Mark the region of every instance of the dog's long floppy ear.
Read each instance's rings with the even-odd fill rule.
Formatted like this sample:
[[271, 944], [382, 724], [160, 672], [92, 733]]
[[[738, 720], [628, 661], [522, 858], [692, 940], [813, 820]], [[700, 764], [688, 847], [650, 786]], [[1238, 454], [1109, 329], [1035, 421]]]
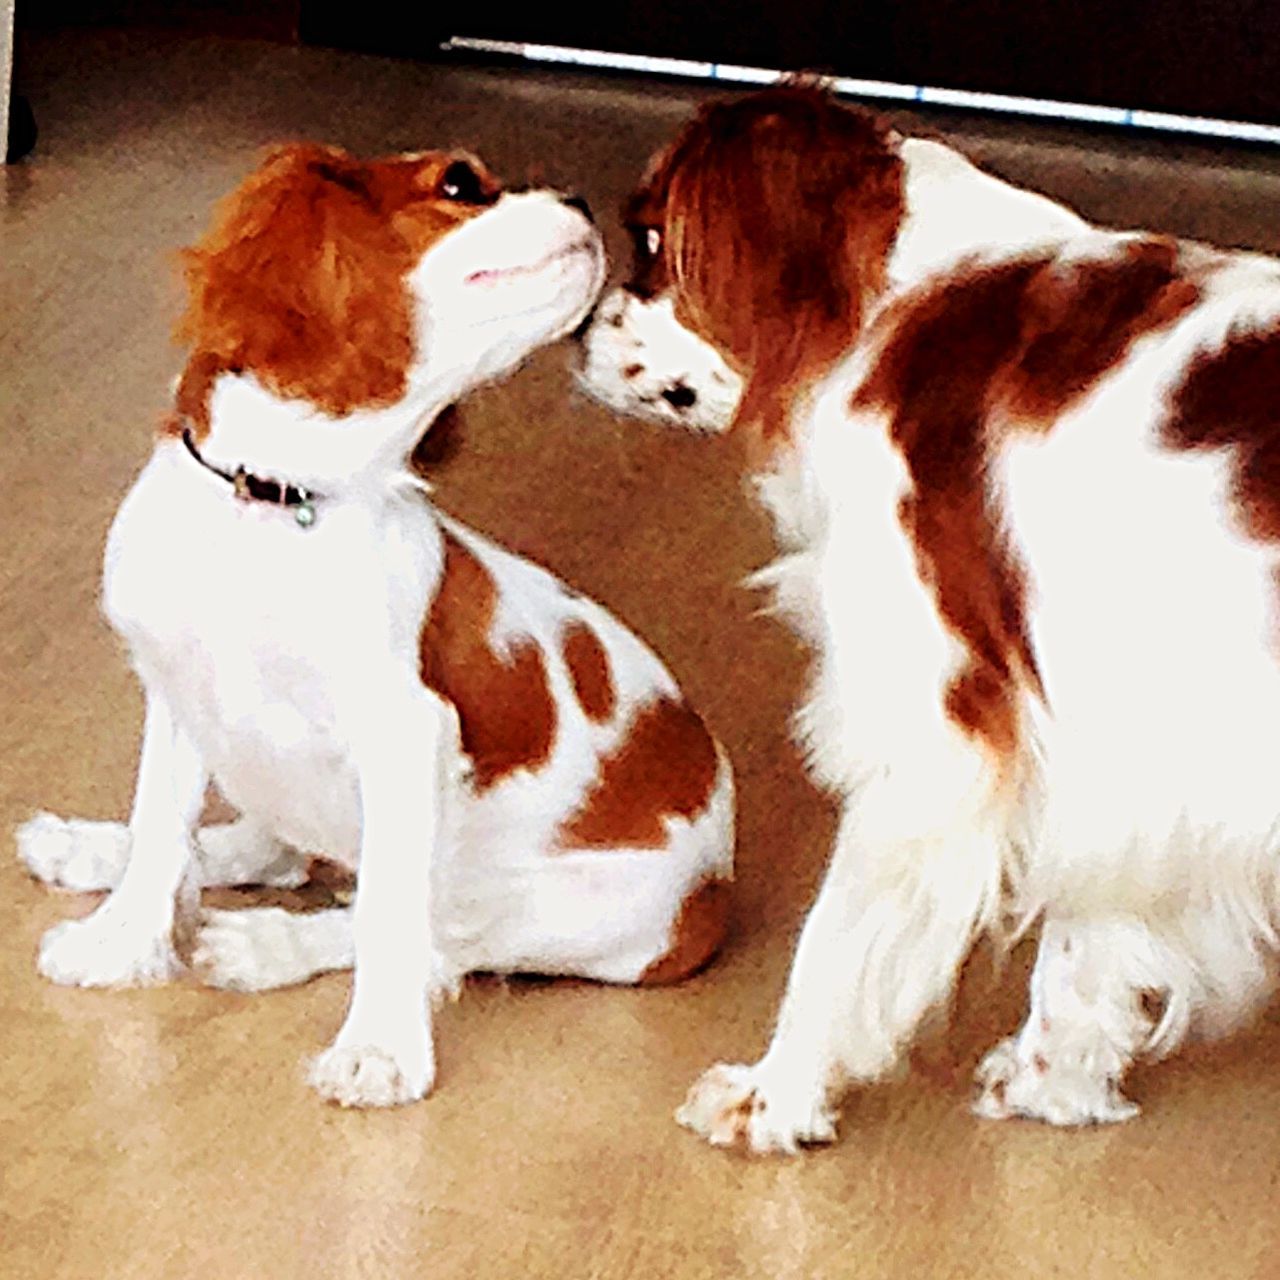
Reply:
[[212, 378], [225, 369], [251, 372], [279, 397], [302, 399], [337, 417], [359, 408], [393, 403], [403, 394], [413, 349], [411, 303], [404, 277], [411, 266], [407, 247], [379, 207], [369, 170], [339, 150], [296, 143], [276, 149], [219, 207], [211, 231], [181, 256], [190, 298], [177, 335], [191, 347], [191, 357], [179, 391], [179, 408], [201, 428]]
[[867, 113], [842, 105], [817, 86], [795, 82], [732, 102], [714, 104], [693, 121], [660, 166], [653, 183], [665, 189], [664, 253], [675, 285], [677, 316], [724, 351], [747, 379], [738, 421], [759, 420], [768, 434], [784, 431], [791, 400], [798, 387], [827, 370], [857, 335], [867, 301], [884, 287], [887, 261], [903, 215], [902, 165], [886, 126]]

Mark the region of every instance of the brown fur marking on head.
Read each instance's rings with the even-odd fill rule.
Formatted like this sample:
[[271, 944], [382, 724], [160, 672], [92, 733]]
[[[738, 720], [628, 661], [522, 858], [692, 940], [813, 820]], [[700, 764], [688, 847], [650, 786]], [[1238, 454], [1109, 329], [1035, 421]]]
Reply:
[[666, 842], [666, 818], [673, 817], [692, 819], [706, 809], [719, 768], [715, 742], [699, 717], [684, 702], [663, 696], [639, 710], [618, 747], [602, 761], [598, 778], [579, 809], [563, 826], [558, 839], [563, 848], [658, 847]]
[[536, 769], [550, 757], [558, 724], [556, 706], [548, 683], [545, 658], [539, 645], [529, 637], [516, 640], [501, 653], [495, 650], [493, 632], [498, 597], [496, 585], [488, 570], [460, 540], [443, 532], [444, 566], [441, 582], [421, 632], [420, 671], [422, 682], [454, 706], [459, 716], [462, 748], [473, 764], [475, 788], [481, 792], [520, 769]]
[[339, 150], [305, 143], [279, 147], [220, 204], [211, 230], [182, 256], [189, 302], [176, 334], [192, 351], [179, 393], [178, 412], [202, 434], [208, 427], [208, 398], [215, 378], [224, 371], [252, 373], [275, 396], [304, 400], [331, 417], [393, 404], [404, 394], [414, 347], [412, 304], [405, 278], [428, 246], [478, 207], [441, 201], [437, 190], [440, 174], [455, 157], [440, 155], [361, 162]]
[[636, 236], [652, 226], [662, 233], [661, 262], [649, 261], [641, 286], [652, 293], [674, 284], [677, 318], [715, 346], [747, 381], [737, 421], [761, 423], [766, 436], [784, 435], [794, 394], [826, 371], [857, 337], [866, 303], [884, 288], [887, 262], [903, 216], [902, 165], [887, 127], [871, 114], [843, 105], [815, 86], [795, 83], [703, 108], [660, 159], [649, 181], [627, 211]]

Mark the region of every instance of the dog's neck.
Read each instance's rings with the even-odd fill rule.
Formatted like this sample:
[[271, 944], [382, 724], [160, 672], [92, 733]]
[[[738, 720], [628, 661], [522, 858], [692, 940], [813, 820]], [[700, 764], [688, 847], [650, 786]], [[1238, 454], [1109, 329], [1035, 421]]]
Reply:
[[341, 419], [330, 418], [302, 400], [284, 400], [267, 391], [252, 375], [225, 374], [218, 379], [210, 398], [210, 429], [199, 441], [200, 456], [212, 467], [231, 473], [241, 469], [253, 475], [331, 496], [381, 491], [404, 477], [412, 450], [435, 418], [458, 398], [454, 387], [412, 381], [406, 395], [393, 406], [357, 411]]
[[901, 144], [906, 215], [889, 262], [889, 277], [893, 288], [910, 287], [966, 259], [990, 253], [996, 247], [1003, 254], [1045, 245], [1086, 230], [1088, 225], [1074, 211], [1042, 195], [1019, 188], [981, 170], [953, 148], [925, 139], [905, 139]]

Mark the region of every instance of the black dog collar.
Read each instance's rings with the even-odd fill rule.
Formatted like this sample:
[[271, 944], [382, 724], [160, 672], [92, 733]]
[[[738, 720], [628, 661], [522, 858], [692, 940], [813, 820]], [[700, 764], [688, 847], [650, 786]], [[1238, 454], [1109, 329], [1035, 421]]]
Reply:
[[230, 473], [207, 461], [197, 449], [189, 427], [182, 431], [182, 440], [189, 453], [202, 467], [231, 484], [236, 497], [245, 501], [258, 501], [293, 509], [295, 522], [302, 528], [309, 528], [316, 519], [315, 504], [317, 496], [305, 488], [261, 477], [249, 472], [242, 466]]

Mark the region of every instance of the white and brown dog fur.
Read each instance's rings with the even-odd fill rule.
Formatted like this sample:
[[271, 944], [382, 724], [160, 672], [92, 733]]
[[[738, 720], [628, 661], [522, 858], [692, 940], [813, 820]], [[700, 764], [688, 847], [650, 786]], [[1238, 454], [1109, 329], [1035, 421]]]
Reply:
[[[429, 1092], [435, 1075], [431, 1001], [473, 970], [575, 975], [616, 983], [671, 982], [704, 964], [724, 935], [733, 843], [733, 785], [727, 760], [658, 658], [603, 608], [436, 510], [408, 460], [426, 425], [475, 386], [499, 377], [582, 321], [604, 280], [601, 240], [579, 204], [548, 190], [507, 193], [475, 159], [433, 153], [363, 163], [337, 150], [296, 144], [278, 150], [230, 196], [208, 236], [185, 256], [190, 302], [181, 333], [192, 347], [170, 422], [112, 526], [105, 555], [104, 612], [127, 646], [146, 693], [145, 731], [129, 826], [38, 817], [19, 833], [20, 854], [38, 877], [79, 889], [113, 889], [89, 918], [57, 925], [43, 940], [38, 966], [50, 980], [88, 987], [164, 982], [182, 971], [174, 930], [190, 923], [194, 968], [211, 985], [260, 991], [354, 964], [350, 1011], [332, 1046], [314, 1061], [310, 1080], [325, 1098], [356, 1107], [406, 1103]], [[198, 914], [199, 886], [248, 882], [297, 883], [312, 852], [359, 870], [355, 906], [296, 916], [274, 907]], [[233, 824], [195, 831], [210, 781], [241, 815]]]
[[807, 84], [788, 84], [706, 108], [656, 161], [627, 212], [639, 258], [635, 281], [606, 297], [586, 338], [583, 380], [601, 399], [624, 411], [702, 430], [746, 431], [759, 462], [759, 492], [776, 519], [782, 554], [760, 577], [813, 650], [811, 690], [795, 721], [814, 774], [843, 808], [825, 882], [803, 928], [771, 1044], [755, 1065], [717, 1065], [693, 1087], [679, 1118], [714, 1143], [785, 1152], [834, 1137], [835, 1104], [844, 1086], [879, 1079], [900, 1061], [926, 1011], [946, 1001], [976, 937], [1041, 926], [1026, 1024], [982, 1062], [976, 1110], [1071, 1125], [1132, 1117], [1121, 1081], [1137, 1056], [1168, 1053], [1191, 1031], [1219, 1034], [1246, 1019], [1270, 991], [1280, 903], [1280, 617], [1280, 262], [1155, 236], [1098, 230], [1058, 203], [995, 179], [940, 142], [907, 138]]

